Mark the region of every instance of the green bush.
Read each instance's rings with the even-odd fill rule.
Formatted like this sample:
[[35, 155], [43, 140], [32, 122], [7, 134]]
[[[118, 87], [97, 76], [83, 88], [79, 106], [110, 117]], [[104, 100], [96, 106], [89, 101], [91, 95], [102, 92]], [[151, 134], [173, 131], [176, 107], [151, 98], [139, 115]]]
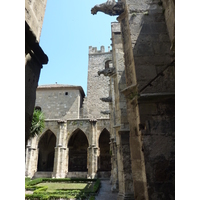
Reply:
[[28, 177], [27, 177], [25, 177], [25, 185], [32, 179]]
[[38, 178], [33, 180], [32, 180], [27, 183], [26, 185], [28, 186], [32, 186], [42, 182], [43, 180], [43, 178]]
[[99, 190], [101, 182], [100, 183], [100, 179], [97, 179], [97, 180], [94, 185], [93, 190], [94, 194], [95, 193]]
[[34, 191], [34, 194], [41, 193], [41, 192], [45, 192], [48, 188], [47, 186], [43, 186], [41, 187], [40, 187]]
[[89, 200], [95, 200], [95, 196], [90, 196]]

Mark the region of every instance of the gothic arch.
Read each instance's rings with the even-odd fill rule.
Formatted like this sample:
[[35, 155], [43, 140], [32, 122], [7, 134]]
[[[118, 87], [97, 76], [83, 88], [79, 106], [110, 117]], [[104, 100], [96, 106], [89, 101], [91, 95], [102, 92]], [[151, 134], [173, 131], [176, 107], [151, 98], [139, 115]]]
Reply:
[[71, 134], [68, 141], [67, 146], [69, 150], [68, 152], [69, 154], [68, 159], [68, 171], [78, 171], [80, 172], [87, 171], [87, 167], [88, 153], [87, 154], [89, 144], [88, 139], [86, 135], [82, 130], [78, 128]]
[[67, 138], [67, 142], [66, 140], [67, 147], [69, 142], [69, 141], [71, 137], [72, 137], [74, 133], [76, 133], [80, 131], [83, 132], [87, 139], [88, 143], [88, 146], [90, 144], [89, 140], [90, 142], [89, 137], [82, 129], [78, 128], [77, 128], [70, 133], [68, 133]]
[[40, 140], [46, 132], [51, 131], [55, 136], [56, 138], [56, 135], [53, 130], [49, 129], [50, 128], [45, 128], [43, 132], [37, 136], [37, 144], [36, 145], [38, 146]]
[[38, 151], [39, 149], [38, 156], [37, 171], [53, 171], [54, 163], [54, 158], [56, 142], [56, 137], [54, 133], [49, 129], [46, 131], [39, 137], [38, 142]]
[[105, 128], [104, 128], [99, 136], [98, 140], [99, 150], [98, 167], [98, 171], [111, 171], [111, 160], [110, 143], [110, 132]]
[[97, 140], [98, 138], [97, 142], [98, 140], [98, 145], [99, 143], [99, 139], [102, 133], [102, 132], [106, 131], [104, 132], [108, 132], [109, 136], [110, 139], [110, 133], [107, 128], [103, 128], [99, 135], [98, 136]]

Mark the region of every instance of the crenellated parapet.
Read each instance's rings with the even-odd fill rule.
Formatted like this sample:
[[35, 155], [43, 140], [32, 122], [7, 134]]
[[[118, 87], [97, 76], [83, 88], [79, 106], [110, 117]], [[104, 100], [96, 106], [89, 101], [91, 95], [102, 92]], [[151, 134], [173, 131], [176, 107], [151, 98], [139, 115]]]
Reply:
[[108, 46], [108, 52], [105, 52], [105, 47], [103, 46], [100, 47], [100, 50], [97, 50], [97, 47], [95, 47], [89, 46], [89, 54], [93, 54], [106, 53], [110, 53], [110, 46]]
[[100, 100], [102, 100], [104, 102], [112, 102], [112, 97], [108, 97], [106, 98], [100, 98]]
[[115, 2], [115, 0], [107, 0], [107, 2], [100, 4], [94, 6], [91, 10], [91, 14], [97, 14], [98, 11], [102, 12], [111, 16], [119, 15], [123, 13], [124, 11], [124, 2], [120, 1], [119, 2]]
[[102, 70], [99, 70], [98, 73], [99, 77], [102, 73], [104, 76], [110, 76], [114, 74], [116, 72], [115, 67], [111, 67], [113, 68], [106, 68]]

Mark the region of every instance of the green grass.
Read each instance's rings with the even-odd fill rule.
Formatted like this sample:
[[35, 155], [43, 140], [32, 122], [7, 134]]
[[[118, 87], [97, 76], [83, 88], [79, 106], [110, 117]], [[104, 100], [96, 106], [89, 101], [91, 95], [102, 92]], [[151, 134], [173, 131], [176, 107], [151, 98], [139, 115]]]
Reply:
[[83, 190], [88, 192], [92, 192], [92, 191], [94, 184], [93, 182], [89, 183], [68, 183], [60, 182], [62, 183], [52, 182], [43, 182], [45, 183], [40, 183], [36, 185], [39, 186], [46, 186], [48, 187], [47, 192], [56, 192], [56, 190]]

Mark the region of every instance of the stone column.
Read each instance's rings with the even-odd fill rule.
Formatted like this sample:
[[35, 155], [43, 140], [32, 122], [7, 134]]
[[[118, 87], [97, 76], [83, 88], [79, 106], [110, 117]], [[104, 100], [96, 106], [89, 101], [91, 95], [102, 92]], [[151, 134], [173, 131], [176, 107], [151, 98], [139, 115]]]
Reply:
[[97, 122], [96, 120], [92, 120], [91, 123], [92, 128], [91, 126], [91, 128], [92, 132], [90, 142], [88, 149], [88, 178], [93, 178], [97, 177], [97, 173], [98, 153], [97, 141], [96, 136], [97, 132], [96, 127], [96, 122]]
[[119, 138], [120, 142], [118, 145], [119, 163], [118, 161], [119, 167], [119, 183], [120, 181], [119, 187], [118, 200], [124, 200], [128, 199], [130, 200], [134, 200], [133, 182], [132, 178], [131, 163], [130, 154], [129, 135], [129, 130], [119, 130], [118, 133]]
[[65, 176], [66, 176], [68, 172], [68, 168], [69, 156], [69, 148], [66, 147], [66, 151], [65, 155], [66, 159], [65, 168]]
[[90, 146], [89, 148], [88, 146], [88, 178], [93, 178], [97, 177], [97, 163], [98, 147], [94, 146]]
[[64, 140], [66, 138], [67, 130], [67, 123], [66, 125], [65, 121], [58, 121], [59, 129], [59, 131], [57, 133], [57, 138], [55, 150], [54, 164], [53, 177], [56, 178], [64, 178], [65, 176], [66, 157], [66, 148]]
[[35, 147], [35, 145], [36, 137], [33, 138], [28, 141], [28, 143], [26, 149], [26, 163], [25, 172], [25, 176], [30, 177], [32, 178], [37, 169], [37, 151]]
[[114, 192], [118, 192], [118, 173], [117, 158], [116, 140], [113, 138], [111, 138], [110, 146], [111, 154], [111, 168], [112, 166], [111, 173], [110, 182], [112, 186], [111, 187], [111, 191]]
[[28, 143], [26, 147], [26, 153], [25, 168], [25, 176], [27, 177], [31, 177], [29, 176], [30, 174], [30, 167], [31, 169], [30, 160], [31, 150], [30, 149], [31, 145], [30, 144], [30, 140], [28, 140], [28, 142], [26, 143]]

